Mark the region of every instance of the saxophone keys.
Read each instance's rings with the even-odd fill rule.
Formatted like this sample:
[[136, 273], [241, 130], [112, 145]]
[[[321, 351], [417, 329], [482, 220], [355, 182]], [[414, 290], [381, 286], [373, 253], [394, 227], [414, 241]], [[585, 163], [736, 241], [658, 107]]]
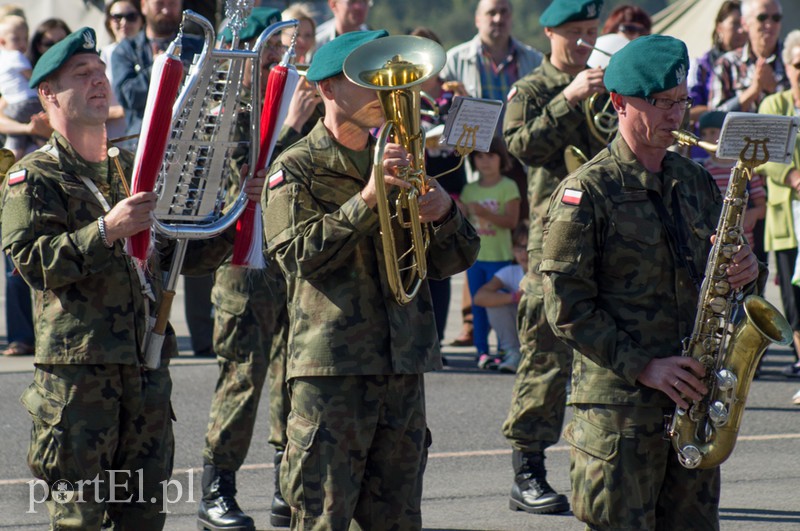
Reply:
[[719, 295], [726, 295], [730, 292], [731, 288], [730, 284], [727, 280], [722, 280], [714, 283], [714, 291]]
[[723, 402], [719, 401], [715, 401], [710, 405], [708, 414], [710, 419], [714, 426], [718, 427], [726, 424], [729, 418], [729, 413], [727, 408]]
[[722, 296], [718, 296], [711, 299], [708, 304], [709, 308], [715, 313], [720, 314], [724, 312], [727, 306], [727, 302]]
[[738, 381], [737, 376], [731, 371], [727, 369], [722, 369], [716, 373], [718, 389], [722, 391], [727, 391], [734, 388]]

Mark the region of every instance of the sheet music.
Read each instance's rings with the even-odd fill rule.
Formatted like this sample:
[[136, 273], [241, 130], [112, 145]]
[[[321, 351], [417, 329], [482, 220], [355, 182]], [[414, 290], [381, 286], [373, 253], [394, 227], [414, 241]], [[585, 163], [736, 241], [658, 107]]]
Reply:
[[503, 106], [503, 102], [499, 100], [482, 99], [458, 96], [454, 98], [446, 120], [444, 133], [442, 137], [441, 143], [454, 148], [461, 147], [472, 148], [477, 151], [488, 152]]
[[[721, 133], [717, 153], [718, 158], [738, 160], [743, 149], [747, 146], [746, 156], [753, 156], [753, 149], [752, 142], [760, 143], [766, 140], [766, 148], [769, 155], [769, 161], [785, 164], [791, 163], [796, 138], [800, 124], [800, 118], [793, 117], [748, 113], [732, 112], [727, 114]], [[758, 154], [763, 157], [763, 152]]]

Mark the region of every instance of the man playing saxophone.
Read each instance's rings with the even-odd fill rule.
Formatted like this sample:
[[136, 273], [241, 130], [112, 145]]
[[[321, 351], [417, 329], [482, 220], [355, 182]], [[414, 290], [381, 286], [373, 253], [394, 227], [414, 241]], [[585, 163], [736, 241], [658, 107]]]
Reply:
[[[686, 79], [689, 63], [685, 44], [673, 38], [655, 35], [637, 38], [613, 56], [603, 78], [619, 117], [619, 133], [607, 150], [562, 182], [550, 200], [542, 260], [546, 316], [556, 335], [574, 349], [572, 403], [575, 415], [563, 434], [571, 446], [572, 509], [577, 517], [595, 529], [719, 529], [720, 468], [690, 469], [681, 466], [670, 441], [664, 437], [664, 416], [701, 398], [708, 390], [700, 379], [706, 374], [702, 364], [691, 356], [681, 356], [681, 341], [692, 333], [703, 272], [723, 202], [714, 181], [702, 167], [666, 149], [673, 143], [671, 131], [679, 128], [689, 103]], [[749, 292], [762, 288], [766, 270], [757, 261], [746, 243], [733, 254], [726, 273], [732, 287]]]
[[[345, 33], [321, 47], [313, 57], [306, 79], [317, 84], [326, 113], [308, 135], [282, 153], [271, 166], [265, 195], [264, 224], [270, 256], [279, 263], [287, 282], [290, 326], [287, 375], [291, 404], [287, 425], [287, 443], [280, 471], [281, 490], [292, 511], [292, 528], [346, 530], [354, 519], [364, 529], [421, 529], [422, 479], [431, 438], [426, 421], [423, 373], [442, 366], [430, 295], [425, 281], [415, 298], [403, 306], [397, 302], [387, 280], [379, 221], [372, 153], [376, 143], [369, 131], [386, 120], [376, 91], [354, 84], [343, 73], [343, 61], [354, 49], [388, 35], [383, 31]], [[480, 239], [443, 188], [434, 184], [419, 199], [420, 221], [430, 224], [431, 239], [427, 259], [429, 277], [440, 279], [466, 269], [476, 258]], [[387, 143], [382, 164], [387, 188], [411, 186], [398, 177], [398, 169], [409, 165], [407, 151], [398, 144]]]

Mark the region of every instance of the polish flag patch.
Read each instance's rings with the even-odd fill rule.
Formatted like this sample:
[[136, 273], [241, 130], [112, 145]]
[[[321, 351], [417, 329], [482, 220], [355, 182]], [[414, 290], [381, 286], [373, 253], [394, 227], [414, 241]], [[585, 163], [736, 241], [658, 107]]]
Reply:
[[279, 171], [270, 176], [268, 180], [268, 189], [272, 189], [284, 182], [284, 177], [283, 170], [279, 170]]
[[562, 203], [576, 206], [580, 204], [580, 202], [583, 192], [579, 190], [571, 189], [568, 188], [564, 190], [561, 200]]
[[25, 181], [27, 174], [27, 169], [21, 169], [14, 172], [8, 174], [7, 179], [10, 186], [18, 184]]
[[513, 86], [507, 95], [507, 101], [511, 101], [518, 91], [516, 86]]

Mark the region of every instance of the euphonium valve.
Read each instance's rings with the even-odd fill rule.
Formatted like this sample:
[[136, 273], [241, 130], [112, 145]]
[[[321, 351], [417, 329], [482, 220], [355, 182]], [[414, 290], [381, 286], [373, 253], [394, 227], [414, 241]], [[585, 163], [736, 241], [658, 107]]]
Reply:
[[[343, 67], [344, 73], [354, 84], [377, 91], [386, 119], [379, 133], [378, 142], [373, 161], [381, 234], [389, 286], [398, 303], [406, 304], [415, 297], [427, 273], [426, 254], [429, 241], [429, 227], [419, 221], [418, 197], [427, 193], [428, 181], [424, 166], [425, 133], [421, 127], [421, 91], [419, 85], [443, 69], [446, 58], [443, 48], [432, 40], [413, 36], [391, 36], [369, 42], [359, 47], [346, 58]], [[412, 188], [400, 192], [391, 207], [385, 186], [382, 162], [386, 145], [390, 140], [403, 146], [410, 156], [410, 164], [399, 176], [411, 184]]]

